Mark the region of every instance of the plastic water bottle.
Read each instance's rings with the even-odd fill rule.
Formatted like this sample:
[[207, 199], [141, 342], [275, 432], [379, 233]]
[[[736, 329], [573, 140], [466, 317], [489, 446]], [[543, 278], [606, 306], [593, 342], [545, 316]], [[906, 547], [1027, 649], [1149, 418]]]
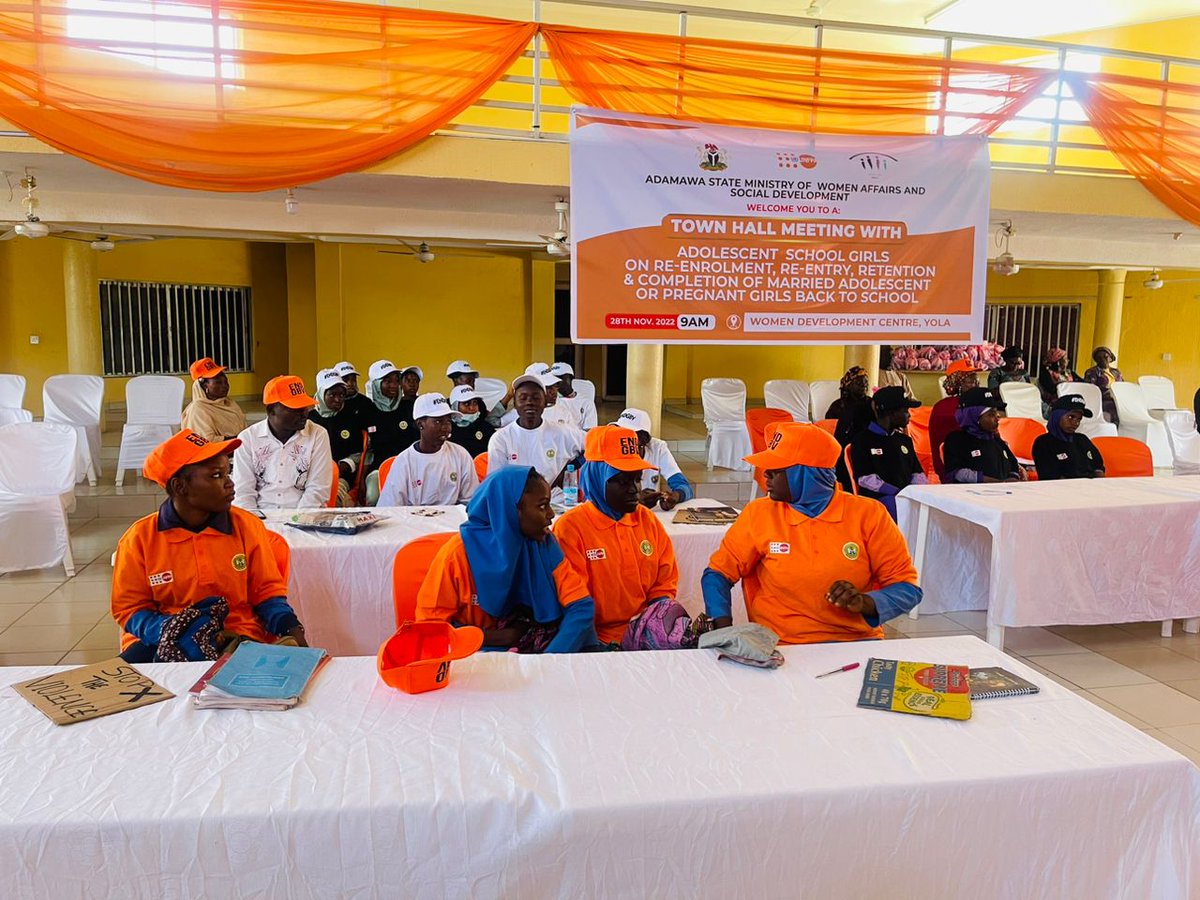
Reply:
[[579, 489], [578, 474], [574, 464], [569, 464], [564, 475], [562, 487], [564, 498], [564, 505], [567, 509], [578, 505]]

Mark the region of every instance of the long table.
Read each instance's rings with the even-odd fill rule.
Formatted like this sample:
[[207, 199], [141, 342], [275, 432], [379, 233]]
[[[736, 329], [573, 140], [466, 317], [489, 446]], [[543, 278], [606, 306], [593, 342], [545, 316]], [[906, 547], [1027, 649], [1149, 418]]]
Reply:
[[[463, 506], [440, 507], [394, 507], [369, 509], [384, 519], [371, 528], [352, 536], [303, 531], [284, 524], [295, 511], [267, 511], [266, 526], [284, 536], [291, 550], [289, 599], [306, 629], [308, 641], [336, 656], [372, 655], [396, 629], [391, 575], [396, 550], [422, 535], [456, 531], [466, 517]], [[728, 527], [673, 524], [674, 513], [655, 510], [672, 540], [680, 570], [679, 601], [693, 615], [704, 611], [699, 578]], [[746, 621], [740, 585], [734, 592], [734, 621]], [[686, 507], [721, 505], [712, 500], [696, 499], [680, 505]]]
[[924, 592], [921, 612], [987, 609], [989, 641], [1002, 648], [1005, 627], [1186, 620], [1185, 629], [1196, 631], [1200, 609], [1200, 476], [1079, 480], [999, 484], [911, 486], [897, 496], [899, 523], [911, 548]]
[[[5, 685], [52, 671], [51, 667], [0, 668], [0, 894], [7, 898], [303, 897], [400, 896], [417, 898], [566, 897], [851, 897], [1006, 898], [1055, 896], [1187, 898], [1200, 894], [1200, 770], [1172, 750], [971, 636], [784, 648], [785, 666], [769, 672], [718, 661], [712, 650], [538, 657], [484, 653], [453, 664], [447, 690], [410, 697], [382, 685], [369, 658], [337, 658], [319, 674], [302, 706], [284, 713], [197, 710], [183, 697], [106, 718], [56, 728]], [[1041, 685], [1039, 696], [976, 702], [972, 720], [955, 722], [855, 708], [860, 672], [815, 679], [814, 674], [873, 656], [1004, 667]], [[203, 672], [205, 664], [141, 665], [141, 670], [179, 695]]]

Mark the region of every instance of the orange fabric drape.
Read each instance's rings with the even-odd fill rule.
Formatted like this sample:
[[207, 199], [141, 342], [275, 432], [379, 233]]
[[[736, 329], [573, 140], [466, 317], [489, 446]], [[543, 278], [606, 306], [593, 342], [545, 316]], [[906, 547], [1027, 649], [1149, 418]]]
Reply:
[[1106, 146], [1145, 187], [1178, 216], [1200, 225], [1200, 86], [1117, 76], [1072, 76], [1068, 81], [1089, 122], [1100, 135]]
[[970, 114], [947, 116], [956, 133], [989, 134], [1058, 77], [1050, 70], [950, 61], [937, 58], [877, 54], [594, 30], [546, 25], [542, 28], [560, 82], [573, 99], [592, 106], [641, 114], [741, 126], [837, 133], [918, 135], [936, 132], [936, 116], [946, 89], [963, 105], [963, 98], [970, 97]]
[[215, 191], [260, 191], [305, 183], [364, 168], [420, 140], [470, 106], [513, 64], [536, 32], [534, 24], [360, 4], [277, 0], [176, 0], [106, 5], [102, 0], [34, 0], [23, 12], [0, 12], [0, 116], [64, 152], [137, 178], [166, 185]]

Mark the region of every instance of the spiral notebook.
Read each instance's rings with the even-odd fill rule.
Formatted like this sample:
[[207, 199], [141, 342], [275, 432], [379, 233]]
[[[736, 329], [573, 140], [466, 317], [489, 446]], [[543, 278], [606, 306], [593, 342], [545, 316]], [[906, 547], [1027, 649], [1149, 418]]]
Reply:
[[971, 668], [969, 678], [970, 692], [972, 700], [987, 699], [1036, 694], [1040, 690], [1038, 686], [999, 667]]

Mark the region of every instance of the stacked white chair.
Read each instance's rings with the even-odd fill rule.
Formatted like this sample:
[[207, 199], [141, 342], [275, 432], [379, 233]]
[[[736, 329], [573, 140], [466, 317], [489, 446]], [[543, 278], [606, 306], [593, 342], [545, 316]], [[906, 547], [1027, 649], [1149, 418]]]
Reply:
[[1149, 410], [1173, 410], [1178, 409], [1175, 396], [1175, 387], [1172, 380], [1163, 376], [1143, 375], [1138, 378], [1138, 383], [1142, 388], [1145, 404]]
[[140, 470], [146, 458], [153, 449], [172, 435], [180, 426], [184, 394], [184, 383], [179, 377], [156, 375], [144, 375], [131, 378], [126, 387], [127, 421], [123, 428], [115, 479], [115, 484], [121, 487], [126, 469]]
[[1005, 416], [1012, 418], [1030, 418], [1044, 425], [1047, 421], [1042, 414], [1041, 394], [1038, 388], [1032, 384], [1017, 382], [1010, 382], [999, 385], [1000, 396], [1007, 406]]
[[743, 380], [732, 378], [709, 378], [703, 380], [701, 386], [701, 397], [708, 437], [707, 467], [710, 471], [715, 466], [748, 472], [752, 468], [742, 459], [753, 451], [745, 424], [746, 388]]
[[829, 408], [840, 396], [840, 386], [838, 381], [826, 380], [817, 380], [810, 383], [810, 403], [809, 408], [812, 421], [816, 422], [825, 418]]
[[72, 499], [76, 475], [78, 432], [74, 425], [30, 422], [0, 427], [0, 573], [49, 567], [62, 562], [69, 578], [76, 574], [70, 549], [67, 514], [68, 501]]
[[47, 378], [43, 388], [44, 422], [74, 426], [79, 436], [77, 455], [77, 481], [86, 476], [90, 484], [94, 486], [101, 471], [101, 448], [100, 425], [104, 385], [102, 377], [87, 375], [57, 375]]
[[1194, 412], [1186, 410], [1168, 410], [1165, 414], [1163, 421], [1167, 431], [1173, 457], [1174, 471], [1176, 475], [1200, 475], [1200, 435], [1197, 431]]
[[476, 378], [475, 390], [483, 399], [487, 409], [489, 411], [502, 401], [508, 390], [508, 384], [499, 379], [484, 377]]
[[33, 418], [31, 412], [25, 409], [15, 408], [0, 407], [0, 427], [13, 424], [32, 422]]
[[1091, 418], [1084, 418], [1078, 430], [1090, 439], [1097, 437], [1118, 437], [1117, 426], [1104, 420], [1102, 408], [1102, 395], [1099, 386], [1085, 382], [1059, 383], [1057, 389], [1059, 397], [1072, 394], [1076, 394], [1083, 397], [1088, 410], [1093, 414]]
[[945, 384], [947, 376], [943, 375], [938, 378], [939, 395], [942, 399], [948, 396], [945, 389]]
[[802, 380], [774, 379], [764, 382], [764, 398], [766, 407], [786, 410], [798, 422], [810, 422], [810, 386]]
[[22, 408], [27, 383], [25, 377], [20, 375], [4, 373], [0, 375], [0, 409], [18, 409]]
[[1174, 462], [1165, 424], [1151, 415], [1146, 403], [1141, 385], [1127, 382], [1114, 382], [1111, 387], [1119, 419], [1118, 432], [1120, 436], [1131, 437], [1147, 444], [1151, 451], [1154, 468], [1170, 467]]

